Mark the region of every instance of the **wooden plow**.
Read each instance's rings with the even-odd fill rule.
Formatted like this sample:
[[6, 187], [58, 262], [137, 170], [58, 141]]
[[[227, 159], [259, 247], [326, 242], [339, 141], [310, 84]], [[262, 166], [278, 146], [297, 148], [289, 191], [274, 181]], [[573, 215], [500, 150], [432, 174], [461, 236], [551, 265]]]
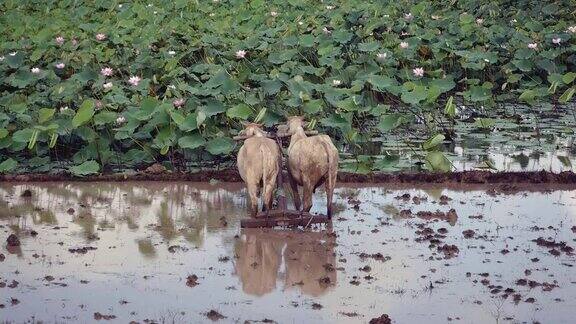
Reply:
[[[320, 214], [315, 214], [294, 210], [288, 210], [287, 205], [287, 199], [284, 193], [284, 160], [282, 156], [280, 163], [280, 171], [277, 180], [277, 188], [279, 193], [277, 196], [277, 208], [272, 210], [259, 212], [255, 218], [241, 219], [241, 228], [261, 228], [288, 227], [307, 227], [313, 224], [325, 224], [330, 222], [330, 218], [326, 215]], [[267, 133], [267, 137], [275, 140], [282, 153], [282, 138], [287, 136], [280, 136], [275, 133]], [[234, 139], [238, 141], [247, 139], [247, 136], [235, 136]], [[318, 131], [306, 131], [306, 135], [317, 135]]]

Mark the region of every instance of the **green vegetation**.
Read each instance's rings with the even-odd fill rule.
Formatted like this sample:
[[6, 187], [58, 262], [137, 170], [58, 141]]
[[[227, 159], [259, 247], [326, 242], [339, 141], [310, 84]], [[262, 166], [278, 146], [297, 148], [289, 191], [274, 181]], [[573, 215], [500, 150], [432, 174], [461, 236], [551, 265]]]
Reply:
[[[419, 159], [431, 170], [451, 170], [451, 165], [438, 146], [453, 139], [462, 112], [458, 106], [475, 107], [475, 129], [489, 129], [499, 122], [500, 103], [521, 102], [536, 108], [544, 102], [551, 106], [572, 100], [576, 89], [576, 8], [571, 1], [327, 1], [287, 0], [153, 1], [141, 2], [49, 0], [4, 0], [0, 5], [0, 172], [43, 172], [67, 170], [77, 175], [134, 168], [160, 161], [173, 168], [186, 168], [185, 161], [207, 166], [227, 161], [237, 144], [230, 138], [238, 132], [240, 120], [254, 120], [259, 113], [264, 124], [271, 126], [291, 114], [305, 114], [321, 131], [329, 133], [344, 147], [353, 148], [376, 137], [403, 132], [418, 134], [420, 141], [411, 147], [423, 152]], [[355, 158], [369, 164], [365, 171], [388, 168], [397, 158], [391, 156], [374, 161], [368, 156]]]

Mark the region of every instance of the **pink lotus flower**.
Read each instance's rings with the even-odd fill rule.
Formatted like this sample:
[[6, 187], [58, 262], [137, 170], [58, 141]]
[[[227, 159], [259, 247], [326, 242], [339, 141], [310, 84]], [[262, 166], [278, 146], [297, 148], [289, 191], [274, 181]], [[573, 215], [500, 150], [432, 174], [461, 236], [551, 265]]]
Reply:
[[56, 44], [60, 46], [64, 44], [65, 40], [64, 37], [60, 36], [56, 37], [55, 40]]
[[104, 89], [107, 90], [111, 89], [113, 87], [113, 83], [111, 82], [107, 82], [109, 83], [104, 83], [103, 86]]
[[106, 77], [112, 76], [114, 72], [112, 68], [108, 67], [106, 67], [101, 69], [101, 75], [105, 76]]
[[237, 50], [235, 54], [237, 59], [241, 59], [245, 58], [245, 57], [247, 53], [245, 50]]
[[185, 101], [186, 100], [182, 98], [178, 98], [173, 101], [173, 103], [174, 107], [178, 108], [184, 105]]
[[413, 71], [414, 76], [419, 77], [423, 77], [424, 75], [424, 69], [420, 67], [416, 67], [418, 68], [414, 68]]
[[101, 109], [103, 106], [103, 105], [102, 101], [98, 100], [95, 101], [95, 106], [97, 109]]
[[553, 37], [552, 42], [557, 45], [561, 43], [561, 38], [554, 38]]
[[131, 76], [128, 81], [128, 83], [129, 83], [134, 86], [138, 86], [139, 82], [140, 84], [141, 78], [138, 76]]
[[567, 32], [575, 34], [576, 32], [576, 26], [570, 26], [569, 28], [568, 26]]
[[530, 43], [526, 46], [529, 48], [535, 50], [538, 48], [538, 44], [536, 43]]
[[63, 69], [65, 66], [65, 64], [61, 62], [59, 63], [58, 63], [54, 66], [58, 69]]
[[106, 35], [102, 33], [97, 33], [99, 34], [96, 34], [95, 38], [97, 39], [95, 40], [101, 41], [105, 40], [107, 37]]
[[31, 69], [31, 73], [35, 74], [39, 74], [41, 72], [40, 68], [36, 67], [35, 67]]
[[400, 48], [405, 49], [409, 47], [409, 44], [406, 42], [401, 42], [400, 44]]

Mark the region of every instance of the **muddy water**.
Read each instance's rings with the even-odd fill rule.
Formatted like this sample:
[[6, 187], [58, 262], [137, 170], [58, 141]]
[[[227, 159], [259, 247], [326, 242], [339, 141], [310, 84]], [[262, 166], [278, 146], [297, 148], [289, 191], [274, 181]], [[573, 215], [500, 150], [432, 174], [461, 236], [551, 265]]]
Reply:
[[[365, 322], [386, 312], [397, 323], [417, 322], [444, 323], [450, 320], [465, 323], [533, 322], [554, 323], [572, 323], [576, 306], [576, 257], [570, 248], [576, 245], [576, 190], [521, 191], [515, 194], [501, 194], [491, 189], [389, 189], [381, 187], [339, 188], [336, 201], [338, 211], [332, 226], [304, 232], [292, 231], [241, 230], [238, 223], [247, 210], [241, 185], [177, 183], [78, 183], [0, 184], [0, 251], [6, 259], [0, 262], [0, 320], [10, 322], [41, 320], [48, 322], [85, 322], [114, 316], [113, 321], [196, 322], [207, 321], [206, 313], [214, 309], [224, 317], [221, 322], [261, 321], [267, 319], [283, 323]], [[16, 233], [22, 244], [18, 247], [8, 247], [5, 242], [10, 233]], [[316, 195], [314, 211], [321, 212], [325, 207], [323, 193]]]

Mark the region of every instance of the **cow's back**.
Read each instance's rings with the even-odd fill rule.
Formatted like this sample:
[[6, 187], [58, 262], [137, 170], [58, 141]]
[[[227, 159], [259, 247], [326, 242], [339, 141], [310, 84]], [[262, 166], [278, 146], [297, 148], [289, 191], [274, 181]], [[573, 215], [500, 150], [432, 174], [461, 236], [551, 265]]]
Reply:
[[267, 172], [267, 173], [279, 168], [280, 153], [277, 145], [275, 141], [271, 139], [263, 137], [252, 137], [245, 140], [243, 145], [239, 151], [237, 159], [237, 164], [239, 172], [243, 180], [246, 182], [250, 180], [259, 182], [264, 175], [263, 172]]

